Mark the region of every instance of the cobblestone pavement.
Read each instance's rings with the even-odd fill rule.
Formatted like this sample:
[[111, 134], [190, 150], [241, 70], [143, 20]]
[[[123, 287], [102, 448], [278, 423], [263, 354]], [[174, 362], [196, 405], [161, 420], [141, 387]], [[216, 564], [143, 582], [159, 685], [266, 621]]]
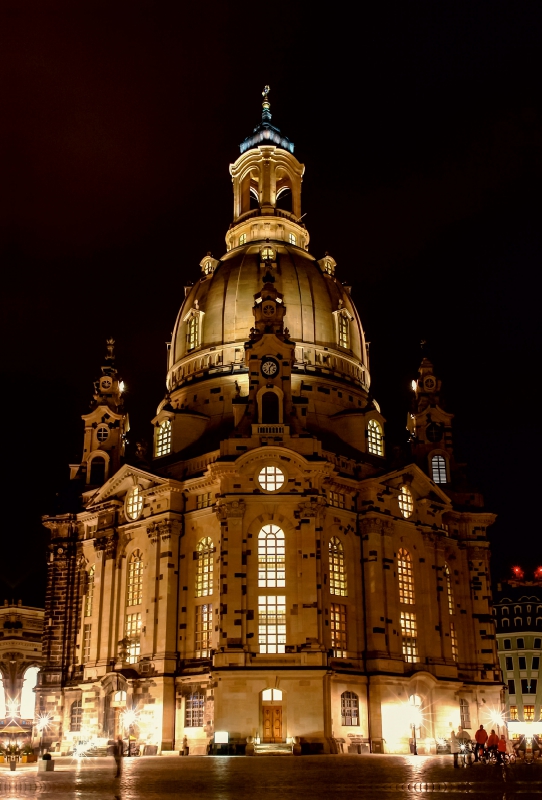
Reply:
[[506, 768], [476, 764], [467, 769], [453, 770], [450, 757], [364, 755], [360, 756], [322, 756], [297, 758], [285, 756], [229, 757], [144, 757], [123, 760], [123, 777], [116, 779], [113, 759], [97, 758], [74, 761], [68, 758], [56, 758], [54, 773], [37, 773], [36, 765], [18, 765], [17, 773], [10, 772], [5, 764], [0, 766], [0, 797], [6, 800], [24, 800], [32, 796], [68, 800], [171, 800], [176, 796], [188, 800], [295, 800], [377, 800], [402, 800], [426, 793], [456, 797], [467, 794], [478, 800], [526, 800], [542, 797], [542, 763], [516, 765]]

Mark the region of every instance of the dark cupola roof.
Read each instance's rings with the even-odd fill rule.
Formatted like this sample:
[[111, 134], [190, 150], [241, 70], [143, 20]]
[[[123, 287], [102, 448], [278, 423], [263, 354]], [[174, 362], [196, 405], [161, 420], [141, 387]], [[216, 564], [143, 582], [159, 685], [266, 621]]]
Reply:
[[252, 134], [243, 141], [240, 146], [240, 150], [241, 154], [250, 149], [265, 144], [271, 144], [282, 148], [293, 154], [294, 150], [294, 144], [286, 137], [282, 134], [280, 130], [271, 124], [271, 120], [270, 103], [268, 97], [270, 86], [265, 86], [262, 95], [264, 99], [262, 105], [262, 122], [253, 130]]

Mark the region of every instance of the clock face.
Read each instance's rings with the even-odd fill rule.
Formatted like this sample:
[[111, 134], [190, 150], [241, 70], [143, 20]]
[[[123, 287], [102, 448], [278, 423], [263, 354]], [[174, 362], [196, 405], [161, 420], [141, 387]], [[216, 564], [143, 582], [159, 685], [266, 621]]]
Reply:
[[103, 390], [107, 390], [111, 388], [112, 384], [112, 382], [110, 378], [103, 378], [100, 383], [101, 389]]
[[426, 437], [429, 442], [435, 443], [441, 441], [444, 431], [444, 426], [439, 423], [430, 423], [426, 429]]
[[265, 303], [263, 306], [263, 315], [269, 317], [273, 316], [275, 313], [275, 307], [273, 303]]
[[267, 357], [262, 360], [261, 369], [263, 375], [267, 377], [274, 377], [278, 373], [279, 367], [278, 363], [274, 358]]
[[436, 382], [435, 378], [431, 375], [429, 375], [425, 377], [424, 382], [424, 388], [426, 391], [430, 391], [434, 390], [436, 386]]

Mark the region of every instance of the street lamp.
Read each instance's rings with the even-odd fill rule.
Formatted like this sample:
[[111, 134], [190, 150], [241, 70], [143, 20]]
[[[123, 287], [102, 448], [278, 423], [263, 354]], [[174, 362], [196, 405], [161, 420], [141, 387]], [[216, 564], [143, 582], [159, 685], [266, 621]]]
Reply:
[[137, 719], [137, 712], [133, 709], [128, 709], [124, 711], [122, 716], [124, 729], [128, 731], [128, 756], [132, 756], [131, 737], [131, 733], [134, 725]]
[[422, 718], [422, 714], [420, 706], [419, 707], [420, 700], [417, 695], [409, 697], [409, 702], [406, 704], [407, 716], [411, 729], [412, 735], [412, 754], [418, 756], [416, 729], [421, 726]]
[[52, 715], [46, 712], [39, 715], [36, 725], [40, 735], [39, 751], [39, 755], [42, 755], [42, 739], [44, 731], [51, 725]]

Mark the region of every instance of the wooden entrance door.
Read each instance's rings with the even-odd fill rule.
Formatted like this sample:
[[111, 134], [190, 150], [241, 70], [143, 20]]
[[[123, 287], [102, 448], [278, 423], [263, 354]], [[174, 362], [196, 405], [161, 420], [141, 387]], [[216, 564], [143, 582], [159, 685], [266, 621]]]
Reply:
[[266, 743], [282, 742], [283, 738], [282, 733], [282, 706], [263, 706], [263, 742]]

